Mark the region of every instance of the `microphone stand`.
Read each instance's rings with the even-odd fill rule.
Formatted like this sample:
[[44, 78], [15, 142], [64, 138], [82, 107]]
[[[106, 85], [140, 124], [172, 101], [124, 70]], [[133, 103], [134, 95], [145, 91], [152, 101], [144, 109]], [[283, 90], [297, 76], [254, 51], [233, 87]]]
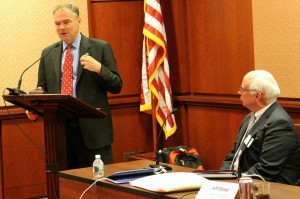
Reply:
[[36, 63], [39, 61], [54, 49], [58, 47], [59, 45], [59, 43], [56, 43], [52, 49], [51, 49], [43, 55], [37, 60], [25, 69], [22, 73], [19, 79], [17, 88], [7, 88], [8, 91], [9, 89], [9, 95], [18, 95], [25, 94], [27, 93], [21, 90], [20, 89], [22, 82], [22, 78], [24, 73]]
[[178, 111], [178, 108], [174, 108], [168, 116], [166, 117], [160, 130], [157, 138], [156, 151], [156, 164], [149, 165], [149, 167], [154, 168], [158, 168], [162, 169], [162, 168], [168, 171], [173, 169], [172, 168], [168, 165], [164, 164], [160, 164], [159, 161], [159, 152], [158, 147], [159, 143], [158, 145], [163, 129], [163, 128], [167, 120], [170, 116]]
[[[9, 91], [9, 95], [18, 95], [25, 94], [27, 93], [21, 90], [20, 89], [22, 81], [23, 74], [36, 63], [40, 60], [43, 56], [37, 60], [32, 64], [25, 69], [22, 73], [19, 79], [17, 88], [7, 88]], [[49, 52], [53, 50], [51, 48], [51, 50]], [[47, 53], [45, 55], [49, 53], [47, 51]]]

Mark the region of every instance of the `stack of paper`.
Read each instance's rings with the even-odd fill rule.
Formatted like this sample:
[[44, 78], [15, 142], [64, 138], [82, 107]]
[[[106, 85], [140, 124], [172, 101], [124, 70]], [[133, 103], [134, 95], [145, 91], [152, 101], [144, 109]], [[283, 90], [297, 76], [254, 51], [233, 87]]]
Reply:
[[194, 173], [186, 172], [170, 172], [172, 173], [167, 173], [155, 175], [153, 175], [141, 178], [130, 182], [131, 185], [134, 186], [148, 190], [156, 192], [167, 192], [180, 191], [187, 190], [200, 189], [200, 188], [204, 183], [210, 181]]

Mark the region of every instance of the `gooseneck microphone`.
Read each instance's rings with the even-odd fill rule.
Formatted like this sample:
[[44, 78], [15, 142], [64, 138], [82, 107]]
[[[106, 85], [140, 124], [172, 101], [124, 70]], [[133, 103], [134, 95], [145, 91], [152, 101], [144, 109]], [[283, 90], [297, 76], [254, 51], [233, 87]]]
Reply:
[[9, 91], [9, 95], [18, 95], [25, 94], [27, 93], [21, 90], [20, 89], [22, 82], [22, 77], [25, 72], [29, 69], [36, 63], [39, 61], [54, 49], [59, 46], [59, 43], [57, 43], [54, 47], [47, 52], [38, 59], [24, 70], [21, 75], [19, 79], [17, 88], [7, 88]]
[[172, 168], [170, 166], [162, 164], [159, 163], [159, 151], [158, 147], [160, 139], [163, 129], [164, 126], [167, 120], [171, 115], [175, 114], [178, 110], [178, 108], [174, 108], [167, 116], [164, 120], [163, 125], [162, 125], [157, 138], [156, 149], [156, 164], [154, 165], [148, 165], [152, 168], [163, 168], [167, 170], [172, 170]]

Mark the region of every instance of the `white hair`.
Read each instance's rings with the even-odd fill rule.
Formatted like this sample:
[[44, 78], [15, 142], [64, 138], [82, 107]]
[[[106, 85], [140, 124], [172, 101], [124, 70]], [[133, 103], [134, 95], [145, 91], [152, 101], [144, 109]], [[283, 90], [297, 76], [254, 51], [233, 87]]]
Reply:
[[261, 92], [265, 97], [268, 101], [275, 101], [278, 97], [280, 93], [280, 89], [277, 82], [273, 76], [272, 74], [267, 71], [263, 70], [255, 70], [250, 72], [245, 75], [245, 78], [250, 79], [249, 89], [252, 89]]

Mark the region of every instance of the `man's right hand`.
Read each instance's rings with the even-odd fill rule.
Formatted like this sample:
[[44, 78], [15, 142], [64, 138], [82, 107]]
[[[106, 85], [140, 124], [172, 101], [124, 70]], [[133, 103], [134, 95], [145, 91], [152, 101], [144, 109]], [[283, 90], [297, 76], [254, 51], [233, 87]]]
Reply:
[[29, 119], [35, 121], [38, 119], [39, 115], [35, 113], [32, 111], [30, 111], [26, 110], [26, 114]]

